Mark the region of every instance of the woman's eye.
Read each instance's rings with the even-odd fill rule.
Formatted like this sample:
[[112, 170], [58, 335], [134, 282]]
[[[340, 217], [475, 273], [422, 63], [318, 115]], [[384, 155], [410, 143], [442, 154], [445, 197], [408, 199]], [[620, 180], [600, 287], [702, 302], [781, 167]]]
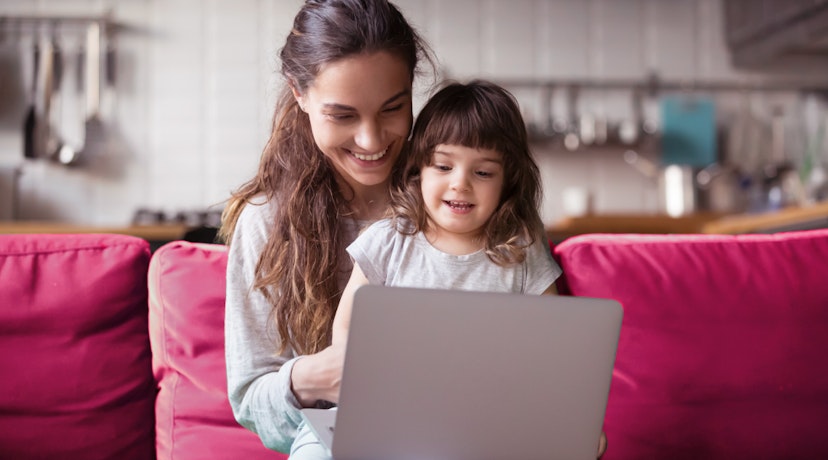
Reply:
[[399, 105], [392, 106], [387, 108], [383, 110], [383, 112], [388, 113], [390, 113], [398, 111], [403, 108], [403, 104], [397, 104]]
[[342, 121], [349, 120], [353, 118], [353, 115], [349, 114], [328, 114], [327, 116], [332, 119], [336, 121]]

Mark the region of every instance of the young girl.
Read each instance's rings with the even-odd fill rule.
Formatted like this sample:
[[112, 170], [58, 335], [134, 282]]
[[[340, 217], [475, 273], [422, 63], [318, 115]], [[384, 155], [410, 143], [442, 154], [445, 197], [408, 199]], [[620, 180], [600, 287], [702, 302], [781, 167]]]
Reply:
[[[354, 292], [359, 286], [370, 283], [388, 285], [534, 294], [556, 294], [554, 282], [562, 271], [552, 258], [538, 212], [541, 188], [538, 169], [529, 151], [526, 129], [514, 97], [501, 87], [485, 81], [475, 80], [465, 85], [456, 83], [446, 86], [430, 99], [417, 118], [404, 162], [394, 173], [391, 200], [391, 217], [367, 228], [347, 249], [354, 260], [353, 270], [334, 318], [332, 339], [335, 346], [345, 346]], [[598, 459], [608, 447], [603, 432], [598, 443]]]
[[409, 153], [392, 180], [391, 218], [379, 221], [365, 230], [347, 249], [354, 261], [353, 271], [343, 293], [333, 324], [333, 343], [345, 344], [354, 292], [360, 285], [369, 284], [535, 294], [555, 294], [554, 281], [562, 272], [552, 258], [538, 212], [541, 190], [538, 169], [530, 154], [525, 125], [514, 97], [500, 86], [476, 79], [468, 84], [451, 83], [434, 95], [421, 111], [414, 126]]

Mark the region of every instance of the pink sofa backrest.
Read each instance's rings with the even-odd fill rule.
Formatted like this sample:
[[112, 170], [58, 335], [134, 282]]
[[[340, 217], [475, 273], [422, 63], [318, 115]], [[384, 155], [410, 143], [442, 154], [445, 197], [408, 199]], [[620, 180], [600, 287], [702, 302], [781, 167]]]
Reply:
[[554, 249], [566, 275], [561, 292], [582, 296], [612, 298], [622, 302], [625, 312], [605, 423], [609, 446], [605, 460], [654, 458], [693, 459], [772, 458], [828, 458], [825, 430], [828, 408], [828, 229], [765, 235], [717, 236], [691, 235], [585, 235], [566, 240]]
[[225, 272], [227, 260], [226, 248], [221, 245], [177, 241], [164, 245], [153, 254], [149, 270], [150, 308], [149, 320], [153, 359], [152, 365], [159, 390], [156, 409], [157, 422], [156, 429], [158, 458], [179, 460], [216, 458], [263, 459], [285, 459], [285, 455], [266, 449], [256, 435], [239, 425], [234, 419], [227, 397], [224, 348]]
[[146, 274], [150, 253], [147, 241], [124, 235], [0, 235], [0, 367], [4, 376], [0, 378], [0, 459], [52, 458], [57, 459], [154, 459], [153, 407], [154, 396], [147, 322], [147, 295]]

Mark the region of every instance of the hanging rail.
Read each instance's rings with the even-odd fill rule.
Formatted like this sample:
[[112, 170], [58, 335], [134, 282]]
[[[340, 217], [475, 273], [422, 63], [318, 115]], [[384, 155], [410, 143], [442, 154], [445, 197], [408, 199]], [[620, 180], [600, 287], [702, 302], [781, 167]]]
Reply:
[[747, 81], [681, 79], [677, 80], [664, 80], [655, 75], [639, 79], [535, 79], [531, 78], [497, 79], [498, 84], [512, 88], [536, 88], [549, 90], [562, 87], [575, 87], [581, 89], [627, 89], [640, 91], [652, 95], [664, 91], [749, 92], [755, 91], [762, 92], [787, 92], [794, 91], [819, 93], [828, 97], [828, 78], [806, 79], [801, 81], [785, 80]]
[[68, 26], [71, 27], [85, 27], [91, 24], [96, 23], [100, 25], [101, 31], [105, 33], [114, 32], [121, 26], [112, 20], [111, 15], [108, 13], [101, 16], [72, 16], [50, 15], [0, 15], [0, 30], [5, 33], [8, 33], [10, 29], [17, 32], [28, 31], [37, 31], [44, 27]]

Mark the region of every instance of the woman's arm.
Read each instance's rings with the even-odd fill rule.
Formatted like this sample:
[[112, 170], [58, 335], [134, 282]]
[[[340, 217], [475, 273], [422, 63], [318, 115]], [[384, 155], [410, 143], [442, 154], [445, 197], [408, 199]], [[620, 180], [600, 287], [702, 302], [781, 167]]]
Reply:
[[272, 306], [261, 293], [251, 288], [255, 277], [255, 267], [265, 243], [272, 220], [272, 211], [269, 205], [247, 205], [239, 218], [228, 255], [225, 320], [225, 351], [229, 401], [235, 417], [240, 424], [259, 435], [264, 445], [271, 449], [288, 453], [301, 419], [300, 404], [291, 390], [291, 375], [296, 359], [290, 349], [281, 355], [277, 355], [278, 337], [272, 314]]

